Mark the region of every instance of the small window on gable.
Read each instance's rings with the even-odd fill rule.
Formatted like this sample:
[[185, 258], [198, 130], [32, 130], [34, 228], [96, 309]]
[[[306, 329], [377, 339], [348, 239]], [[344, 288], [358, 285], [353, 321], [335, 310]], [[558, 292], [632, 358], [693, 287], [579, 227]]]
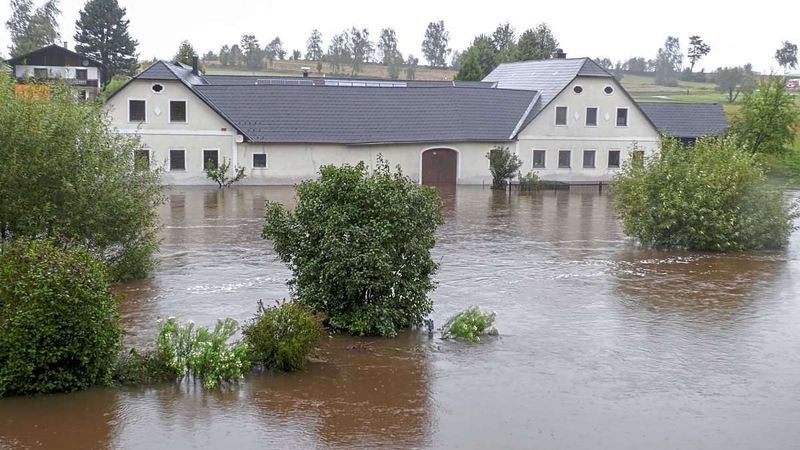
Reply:
[[145, 100], [129, 100], [129, 122], [146, 122], [146, 104]]
[[546, 150], [533, 150], [533, 157], [532, 168], [545, 168], [546, 162]]
[[598, 107], [586, 107], [586, 120], [585, 124], [590, 127], [597, 126], [598, 122]]
[[613, 87], [611, 86], [606, 86], [604, 89], [604, 93], [607, 95], [611, 95], [614, 91]]
[[565, 106], [557, 106], [556, 109], [555, 125], [560, 126], [566, 126], [568, 117], [568, 108]]
[[609, 150], [608, 155], [608, 168], [619, 168], [620, 166], [620, 151], [618, 150]]
[[185, 100], [170, 100], [170, 112], [169, 121], [172, 123], [185, 123], [187, 120], [187, 106]]
[[573, 91], [577, 94], [581, 94], [583, 91], [583, 87], [579, 85], [575, 85], [577, 86], [574, 86]]
[[170, 171], [181, 171], [186, 170], [185, 157], [185, 150], [181, 149], [171, 149], [169, 152], [169, 167]]
[[558, 168], [571, 168], [571, 150], [560, 150], [558, 157]]
[[151, 87], [152, 92], [159, 94], [163, 92], [164, 91], [164, 87], [162, 84], [156, 83], [157, 84], [153, 84]]
[[262, 153], [258, 154], [252, 154], [252, 167], [258, 169], [266, 169], [268, 161], [267, 160], [267, 154]]
[[203, 169], [214, 169], [218, 168], [219, 164], [218, 155], [219, 154], [218, 150], [203, 150]]
[[621, 127], [627, 127], [628, 125], [628, 108], [617, 108], [616, 126]]

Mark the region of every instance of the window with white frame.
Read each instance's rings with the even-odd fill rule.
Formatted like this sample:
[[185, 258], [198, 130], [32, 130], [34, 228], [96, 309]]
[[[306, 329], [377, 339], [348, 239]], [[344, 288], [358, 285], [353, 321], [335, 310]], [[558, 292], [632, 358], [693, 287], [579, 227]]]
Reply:
[[594, 127], [598, 125], [598, 107], [586, 107], [586, 116], [585, 125], [588, 127]]
[[546, 150], [533, 150], [532, 168], [545, 168], [546, 164]]
[[184, 100], [170, 100], [169, 105], [169, 123], [187, 123], [187, 102]]
[[218, 168], [219, 164], [219, 151], [215, 149], [204, 149], [203, 152], [203, 164], [202, 169], [206, 169], [210, 168], [214, 169]]
[[268, 158], [266, 153], [254, 153], [252, 156], [252, 167], [255, 169], [266, 169], [268, 166]]
[[555, 109], [555, 126], [567, 126], [568, 116], [568, 107], [564, 106], [557, 106]]
[[571, 168], [571, 150], [560, 150], [558, 156], [558, 168]]
[[627, 127], [628, 125], [628, 108], [617, 108], [616, 122], [616, 126], [619, 127]]
[[128, 118], [129, 122], [146, 122], [146, 100], [140, 100], [130, 99], [128, 102]]
[[595, 150], [583, 150], [583, 168], [595, 168], [596, 152]]
[[169, 171], [186, 171], [185, 149], [170, 149], [169, 154]]
[[608, 150], [608, 168], [620, 168], [621, 151], [619, 150]]

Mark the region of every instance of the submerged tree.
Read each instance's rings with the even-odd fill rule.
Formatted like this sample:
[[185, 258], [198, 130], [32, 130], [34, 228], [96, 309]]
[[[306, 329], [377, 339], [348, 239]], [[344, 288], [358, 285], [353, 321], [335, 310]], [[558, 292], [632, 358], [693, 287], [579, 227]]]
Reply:
[[357, 335], [394, 336], [398, 330], [418, 324], [433, 308], [428, 292], [436, 286], [433, 276], [438, 267], [429, 254], [435, 243], [435, 229], [442, 223], [441, 202], [434, 188], [422, 185], [398, 172], [392, 174], [387, 163], [379, 158], [374, 170], [370, 172], [365, 164], [321, 167], [319, 180], [306, 181], [297, 186], [297, 206], [292, 212], [275, 203], [268, 202], [263, 237], [272, 240], [277, 253], [293, 272], [290, 286], [297, 301], [315, 311], [326, 314], [329, 326]]

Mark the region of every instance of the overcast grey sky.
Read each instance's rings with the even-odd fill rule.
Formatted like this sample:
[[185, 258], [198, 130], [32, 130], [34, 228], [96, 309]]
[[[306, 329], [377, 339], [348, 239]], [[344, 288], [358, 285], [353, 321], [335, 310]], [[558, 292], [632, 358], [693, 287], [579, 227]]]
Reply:
[[[784, 39], [800, 43], [800, 28], [797, 21], [797, 2], [765, 0], [741, 6], [721, 1], [690, 0], [652, 1], [621, 0], [614, 2], [584, 1], [522, 1], [499, 0], [471, 4], [462, 0], [406, 0], [398, 2], [362, 1], [262, 1], [226, 0], [219, 1], [119, 0], [127, 9], [131, 33], [139, 41], [140, 58], [171, 58], [181, 40], [188, 39], [201, 54], [212, 48], [216, 53], [222, 44], [237, 43], [243, 33], [253, 33], [263, 45], [279, 35], [290, 53], [295, 48], [305, 51], [305, 42], [311, 30], [316, 27], [322, 32], [326, 49], [331, 34], [353, 26], [369, 29], [373, 40], [385, 26], [396, 29], [401, 52], [414, 54], [422, 60], [420, 46], [428, 22], [442, 19], [450, 33], [452, 49], [464, 50], [478, 33], [491, 33], [499, 23], [508, 21], [520, 32], [541, 22], [548, 22], [568, 56], [608, 57], [615, 61], [635, 56], [653, 57], [667, 35], [679, 36], [684, 54], [689, 36], [698, 33], [711, 47], [711, 53], [697, 65], [709, 71], [721, 66], [751, 62], [756, 70], [768, 72], [777, 68], [772, 55]], [[72, 49], [74, 44], [75, 22], [84, 0], [61, 0], [61, 34]], [[0, 53], [8, 55], [9, 36], [4, 26], [0, 39]], [[10, 15], [9, 0], [0, 0], [0, 17], [4, 24]]]

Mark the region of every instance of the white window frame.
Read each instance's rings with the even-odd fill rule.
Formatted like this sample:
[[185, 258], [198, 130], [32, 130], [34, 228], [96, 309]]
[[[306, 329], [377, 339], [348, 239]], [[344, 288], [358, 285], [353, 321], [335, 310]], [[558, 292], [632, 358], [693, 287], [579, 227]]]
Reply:
[[[615, 126], [619, 128], [626, 128], [629, 126], [630, 118], [630, 109], [627, 107], [618, 107], [616, 109], [615, 122]], [[620, 110], [625, 110], [626, 112], [626, 124], [624, 125], [619, 125], [618, 122], [618, 115]]]
[[[156, 82], [151, 84], [150, 89], [151, 92], [156, 95], [161, 95], [165, 92], [166, 88], [163, 83], [161, 83]], [[162, 87], [161, 91], [156, 91], [152, 88], [157, 85], [159, 85]]]
[[[597, 153], [598, 153], [596, 149], [590, 149], [584, 149], [582, 153], [582, 155], [581, 168], [586, 169], [593, 169], [597, 168]], [[586, 166], [585, 163], [585, 158], [586, 152], [593, 152], [594, 155], [593, 160], [593, 165], [591, 166]]]
[[[607, 85], [603, 87], [603, 94], [607, 96], [613, 95], [616, 91], [616, 88], [612, 85]], [[606, 88], [609, 88], [609, 86], [612, 90], [612, 92], [610, 93], [605, 92]]]
[[[148, 112], [147, 99], [143, 98], [127, 98], [127, 119], [128, 123], [148, 123]], [[143, 121], [132, 121], [130, 117], [130, 105], [131, 101], [143, 101], [145, 106], [144, 107], [145, 116]]]
[[[169, 172], [187, 172], [187, 155], [186, 148], [182, 148], [168, 148], [168, 155], [167, 168]], [[184, 156], [184, 169], [172, 169], [171, 162], [172, 151], [182, 151]]]
[[[559, 149], [558, 151], [557, 168], [560, 169], [571, 169], [572, 167], [572, 153], [571, 149]], [[568, 152], [569, 154], [569, 159], [568, 163], [569, 163], [567, 167], [562, 167], [561, 164], [561, 160], [560, 156], [562, 152]]]
[[[547, 166], [547, 150], [545, 149], [539, 149], [534, 148], [532, 151], [531, 168], [534, 169], [545, 169]], [[544, 152], [544, 162], [542, 166], [538, 168], [535, 164], [535, 153], [538, 151]]]
[[201, 151], [201, 156], [200, 167], [201, 171], [205, 172], [205, 152], [208, 151], [216, 151], [217, 153], [217, 164], [218, 168], [221, 162], [221, 153], [219, 148], [203, 148]]
[[[622, 164], [622, 150], [620, 149], [608, 149], [607, 159], [606, 163], [607, 169], [614, 170], [620, 169], [620, 168]], [[612, 152], [614, 151], [618, 152], [619, 157], [618, 158], [618, 164], [615, 166], [611, 166], [610, 163], [610, 153]]]
[[[168, 99], [168, 123], [173, 124], [189, 124], [189, 116], [188, 99], [175, 98], [177, 99]], [[177, 122], [172, 120], [171, 111], [171, 104], [174, 102], [185, 102], [185, 121]]]
[[[600, 108], [597, 106], [593, 106], [589, 105], [585, 107], [584, 124], [585, 128], [595, 128], [599, 127], [600, 119]], [[596, 122], [594, 125], [590, 125], [586, 122], [588, 122], [588, 110], [590, 109], [592, 108], [596, 109]]]
[[[554, 110], [554, 125], [557, 127], [567, 127], [569, 122], [569, 107], [565, 105], [555, 105]], [[558, 108], [565, 108], [566, 110], [566, 123], [564, 124], [558, 124]]]
[[[253, 153], [251, 156], [251, 168], [257, 170], [265, 170], [269, 169], [269, 157], [267, 152], [263, 152], [261, 153]], [[264, 155], [265, 157], [265, 166], [263, 167], [256, 167], [255, 162], [255, 156], [257, 155]]]

